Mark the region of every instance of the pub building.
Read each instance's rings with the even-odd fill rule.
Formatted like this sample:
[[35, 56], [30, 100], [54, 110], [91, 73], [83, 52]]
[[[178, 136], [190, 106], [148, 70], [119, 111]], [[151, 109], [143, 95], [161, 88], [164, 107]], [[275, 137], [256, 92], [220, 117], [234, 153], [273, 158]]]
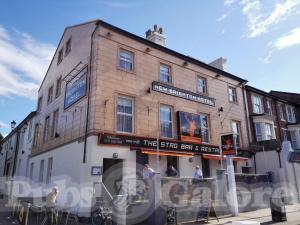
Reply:
[[[249, 154], [249, 139], [244, 87], [247, 81], [226, 71], [226, 59], [220, 58], [209, 64], [177, 52], [166, 47], [166, 38], [162, 28], [155, 27], [146, 31], [146, 39], [102, 21], [98, 20], [68, 27], [65, 29], [38, 93], [37, 112], [35, 118], [33, 144], [28, 169], [33, 185], [48, 187], [54, 184], [58, 176], [66, 175], [70, 178], [66, 186], [60, 187], [59, 203], [64, 204], [68, 197], [64, 190], [74, 183], [88, 183], [92, 185], [102, 180], [113, 194], [112, 184], [130, 178], [134, 179], [141, 168], [135, 165], [143, 165], [147, 163], [164, 177], [168, 166], [171, 165], [175, 167], [180, 177], [192, 177], [196, 166], [199, 165], [203, 172], [204, 177], [216, 177], [216, 170], [226, 165], [220, 161], [226, 158], [220, 156], [221, 135], [235, 134], [237, 155], [233, 158], [236, 173], [254, 173], [253, 163]], [[118, 164], [119, 172], [113, 177], [108, 175], [109, 169]], [[80, 209], [78, 213], [90, 213]], [[88, 196], [86, 201], [91, 200], [92, 196]]]

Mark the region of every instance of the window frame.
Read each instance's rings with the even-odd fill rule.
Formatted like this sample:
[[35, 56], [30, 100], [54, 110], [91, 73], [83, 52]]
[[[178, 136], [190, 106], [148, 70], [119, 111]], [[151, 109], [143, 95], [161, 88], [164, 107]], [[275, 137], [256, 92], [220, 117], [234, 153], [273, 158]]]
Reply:
[[[51, 123], [50, 119], [51, 119], [50, 115], [48, 115], [45, 117], [44, 128], [43, 137], [43, 141], [44, 143], [50, 140], [49, 139], [49, 138], [51, 134], [50, 131], [51, 133], [50, 126], [50, 121]], [[46, 135], [47, 133], [47, 137]]]
[[43, 182], [44, 178], [44, 170], [45, 164], [44, 166], [45, 162], [43, 158], [40, 162], [39, 177], [38, 181], [41, 183]]
[[[273, 125], [269, 123], [265, 123], [264, 126], [264, 132], [265, 136], [264, 140], [272, 140], [273, 138]], [[271, 128], [268, 130], [267, 127]], [[268, 137], [269, 135], [270, 139], [268, 139]]]
[[35, 123], [34, 128], [34, 132], [33, 143], [33, 147], [37, 147], [38, 146], [38, 142], [40, 129], [40, 125], [39, 123]]
[[59, 51], [58, 53], [57, 64], [58, 65], [63, 61], [64, 55], [64, 47], [62, 47]]
[[[196, 78], [196, 92], [203, 95], [208, 95], [208, 89], [207, 78], [203, 77], [199, 75], [197, 75]], [[204, 92], [199, 91], [199, 87], [198, 83], [199, 79], [203, 80], [204, 82]]]
[[[57, 110], [53, 111], [52, 121], [51, 130], [51, 135], [50, 133], [51, 138], [55, 138], [55, 133], [57, 133], [59, 120], [59, 109], [55, 109]], [[57, 112], [57, 119], [55, 116]]]
[[285, 114], [284, 116], [284, 111], [283, 107], [284, 107], [286, 106], [282, 103], [278, 103], [279, 113], [279, 114], [281, 121], [286, 121]]
[[[253, 108], [252, 111], [253, 113], [258, 114], [263, 114], [264, 112], [263, 99], [262, 97], [258, 95], [253, 94], [251, 95], [252, 107]], [[256, 111], [256, 107], [258, 107], [258, 111]], [[258, 102], [255, 101], [258, 100]]]
[[[233, 135], [237, 135], [238, 137], [239, 138], [235, 140], [238, 140], [237, 147], [237, 148], [241, 148], [242, 146], [242, 133], [241, 122], [237, 120], [233, 120], [235, 119], [231, 120], [231, 128]], [[237, 127], [238, 133], [234, 133], [233, 124], [236, 123], [237, 125]]]
[[51, 181], [52, 176], [53, 162], [53, 157], [49, 157], [48, 159], [47, 166], [46, 182], [46, 184], [49, 184]]
[[[287, 104], [285, 108], [286, 108], [287, 121], [290, 123], [294, 123], [296, 122], [295, 113], [295, 108], [292, 106], [288, 105]], [[291, 114], [290, 116], [289, 110], [290, 108], [291, 112], [290, 110]], [[290, 121], [290, 117], [291, 115], [292, 117]]]
[[[122, 95], [118, 95], [117, 97], [116, 104], [116, 132], [118, 133], [133, 134], [135, 131], [135, 121], [134, 123], [135, 115], [135, 101], [133, 97], [126, 96]], [[131, 116], [131, 117], [132, 125], [131, 123], [132, 130], [131, 132], [123, 131], [118, 130], [118, 115], [127, 116]], [[119, 100], [120, 98], [127, 99], [125, 100], [130, 100], [131, 102], [132, 111], [131, 115], [127, 113], [122, 112], [118, 112]]]
[[[173, 82], [172, 75], [172, 69], [171, 65], [165, 64], [167, 63], [161, 63], [160, 61], [159, 66], [159, 81], [163, 83], [170, 84], [174, 83]], [[169, 75], [169, 80], [168, 82], [161, 79], [162, 76], [160, 75], [162, 75], [161, 70], [162, 67], [168, 68], [169, 69], [169, 73], [168, 77]]]
[[54, 89], [54, 85], [51, 85], [48, 90], [47, 103], [48, 105], [52, 103], [53, 99]]
[[72, 48], [71, 49], [72, 41], [72, 37], [70, 37], [66, 42], [65, 52], [65, 56], [66, 56], [71, 52]]
[[[131, 51], [121, 47], [120, 49], [119, 47], [118, 58], [118, 68], [123, 71], [131, 73], [134, 73], [135, 69], [135, 52]], [[121, 65], [121, 53], [123, 52], [128, 53], [132, 55], [132, 64], [131, 68], [132, 66], [131, 70], [127, 69], [128, 68], [123, 68]], [[126, 63], [131, 63], [129, 62], [128, 62], [125, 60]]]
[[267, 114], [271, 116], [273, 115], [273, 112], [272, 101], [269, 99], [266, 100]]
[[58, 77], [60, 78], [57, 78], [56, 82], [55, 97], [56, 98], [57, 98], [61, 95], [62, 91], [62, 76]]
[[43, 96], [40, 96], [38, 99], [37, 108], [37, 112], [40, 112], [42, 108], [43, 98]]
[[[161, 138], [166, 138], [173, 139], [174, 137], [174, 110], [173, 106], [165, 104], [160, 104], [159, 107], [159, 133]], [[171, 135], [170, 137], [166, 136], [163, 136], [162, 133], [163, 133], [162, 130], [162, 121], [161, 117], [162, 115], [161, 110], [163, 107], [168, 108], [170, 109], [170, 113], [171, 119], [170, 121], [166, 121], [170, 124], [171, 122]]]
[[[236, 88], [232, 86], [228, 86], [228, 90], [227, 89], [228, 96], [228, 100], [230, 103], [234, 103], [237, 104], [238, 103], [237, 94], [237, 89]], [[230, 96], [234, 96], [234, 99], [232, 101], [230, 100]], [[233, 92], [231, 95], [229, 90], [233, 90]]]
[[[201, 133], [201, 137], [202, 143], [210, 144], [211, 142], [211, 132], [210, 127], [211, 129], [210, 124], [210, 118], [209, 114], [201, 113], [199, 113], [200, 119]], [[203, 127], [202, 122], [202, 117], [206, 117], [207, 119], [207, 124], [208, 138], [208, 142], [204, 141], [203, 140], [202, 131]]]

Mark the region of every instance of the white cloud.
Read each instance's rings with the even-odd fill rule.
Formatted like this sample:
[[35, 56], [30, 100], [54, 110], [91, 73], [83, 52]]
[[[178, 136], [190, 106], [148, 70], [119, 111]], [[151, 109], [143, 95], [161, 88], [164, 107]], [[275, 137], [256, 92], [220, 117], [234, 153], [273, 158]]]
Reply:
[[49, 64], [55, 50], [54, 46], [37, 40], [28, 34], [16, 30], [12, 31], [9, 31], [0, 25], [0, 81], [1, 79], [0, 88], [0, 96], [4, 96], [8, 97], [17, 95], [32, 99], [35, 99], [40, 82], [41, 83]]
[[2, 121], [0, 121], [0, 128], [10, 128], [9, 124], [6, 123]]
[[224, 14], [216, 20], [218, 21], [216, 22], [221, 22], [227, 18], [228, 16], [228, 14], [224, 13], [226, 14]]
[[261, 2], [257, 0], [253, 1], [248, 0], [242, 2], [243, 6], [243, 13], [247, 16], [248, 20], [248, 37], [252, 38], [260, 36], [265, 33], [267, 33], [272, 26], [277, 24], [287, 19], [294, 14], [293, 13], [298, 6], [300, 6], [300, 0], [287, 0], [281, 3], [277, 3], [272, 11], [268, 13], [264, 13], [261, 9]]
[[268, 56], [263, 59], [264, 64], [265, 63], [269, 63], [271, 58], [273, 55], [275, 51], [279, 51], [285, 49], [285, 48], [289, 48], [293, 46], [298, 45], [300, 44], [300, 27], [298, 27], [284, 34], [278, 38], [273, 42], [269, 42], [268, 46], [269, 50]]

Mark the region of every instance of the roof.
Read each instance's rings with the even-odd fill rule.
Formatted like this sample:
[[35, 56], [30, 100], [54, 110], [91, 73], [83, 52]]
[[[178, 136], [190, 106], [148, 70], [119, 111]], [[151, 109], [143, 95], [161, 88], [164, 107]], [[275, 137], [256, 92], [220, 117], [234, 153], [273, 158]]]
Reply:
[[80, 26], [86, 25], [91, 23], [95, 23], [96, 27], [99, 25], [126, 36], [139, 42], [149, 46], [156, 49], [160, 50], [166, 53], [182, 59], [185, 61], [195, 64], [204, 68], [212, 71], [229, 78], [232, 79], [236, 80], [241, 83], [245, 83], [248, 82], [248, 81], [230, 73], [217, 68], [210, 65], [199, 60], [186, 55], [184, 55], [166, 47], [160, 45], [141, 37], [122, 29], [112, 25], [104, 21], [100, 20], [94, 20], [70, 26], [69, 26], [65, 28], [52, 59], [50, 63], [45, 76], [40, 86], [40, 88], [41, 88], [54, 59], [55, 56], [62, 39], [67, 29], [70, 29], [75, 27]]
[[22, 127], [25, 123], [26, 122], [32, 118], [36, 115], [36, 111], [32, 111], [32, 112], [28, 114], [24, 120], [19, 123], [17, 127], [11, 131], [8, 135], [1, 140], [0, 143], [1, 144], [7, 140], [8, 139]]
[[275, 91], [271, 90], [270, 93], [271, 94], [284, 99], [295, 104], [300, 105], [300, 93], [285, 92], [279, 91]]
[[245, 83], [248, 81], [244, 79], [230, 73], [217, 68], [210, 65], [201, 61], [186, 55], [184, 55], [173, 50], [155, 43], [151, 41], [141, 37], [122, 29], [105, 22], [106, 21], [99, 20], [98, 23], [100, 25], [121, 34], [151, 47], [162, 51], [166, 53], [182, 59], [188, 62], [195, 64], [204, 68], [215, 72], [218, 74], [222, 75], [231, 79], [237, 80], [238, 82]]

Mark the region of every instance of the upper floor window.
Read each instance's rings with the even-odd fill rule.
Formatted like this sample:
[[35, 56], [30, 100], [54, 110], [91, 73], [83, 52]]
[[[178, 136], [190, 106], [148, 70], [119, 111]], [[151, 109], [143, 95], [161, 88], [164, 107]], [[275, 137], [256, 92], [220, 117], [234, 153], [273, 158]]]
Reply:
[[293, 149], [296, 149], [297, 147], [297, 145], [296, 132], [300, 132], [299, 131], [293, 130], [290, 131], [291, 144]]
[[271, 140], [272, 138], [272, 131], [273, 127], [272, 124], [266, 123], [265, 126], [265, 140]]
[[229, 102], [234, 103], [238, 102], [237, 101], [237, 95], [236, 88], [230, 87], [229, 86], [228, 91]]
[[173, 112], [172, 107], [164, 105], [163, 105], [161, 106], [160, 107], [160, 122], [161, 136], [167, 138], [173, 138]]
[[28, 129], [27, 140], [30, 140], [31, 138], [33, 124], [32, 120], [31, 123], [30, 121], [28, 126], [29, 128]]
[[286, 106], [286, 109], [288, 122], [292, 123], [296, 122], [295, 120], [295, 116], [294, 107], [290, 106]]
[[42, 107], [42, 103], [43, 97], [41, 97], [43, 96], [39, 97], [38, 101], [37, 110], [39, 112], [40, 112]]
[[127, 51], [123, 49], [121, 49], [119, 53], [119, 67], [127, 71], [133, 71], [134, 67], [134, 53]]
[[241, 147], [241, 129], [240, 122], [236, 121], [232, 121], [232, 130], [233, 134], [235, 137], [235, 142], [237, 147]]
[[57, 132], [58, 123], [59, 115], [59, 111], [58, 108], [55, 112], [54, 110], [52, 122], [51, 133], [51, 137], [55, 137]]
[[253, 112], [256, 113], [260, 114], [264, 112], [262, 98], [258, 96], [254, 95], [252, 95], [252, 102], [253, 108]]
[[66, 43], [65, 54], [66, 55], [68, 55], [71, 51], [71, 39], [70, 37]]
[[263, 141], [262, 125], [262, 124], [263, 123], [255, 123], [255, 127], [256, 139], [257, 142]]
[[48, 104], [52, 102], [53, 98], [53, 86], [51, 86], [48, 90], [48, 97], [47, 102]]
[[209, 120], [208, 115], [202, 114], [200, 114], [201, 128], [201, 134], [202, 142], [207, 143], [211, 142], [210, 141], [210, 137], [209, 124]]
[[34, 134], [33, 141], [33, 146], [36, 147], [38, 143], [39, 135], [39, 123], [36, 123], [35, 126]]
[[133, 133], [133, 99], [125, 97], [118, 97], [117, 104], [117, 131], [120, 132]]
[[39, 177], [39, 182], [43, 182], [43, 181], [44, 175], [43, 177], [44, 173], [44, 160], [41, 160], [40, 164]]
[[207, 94], [207, 90], [206, 79], [201, 77], [197, 77], [197, 91], [202, 94]]
[[284, 121], [285, 121], [284, 108], [285, 107], [284, 104], [278, 104], [279, 111], [280, 117], [281, 120]]
[[62, 77], [59, 77], [56, 82], [56, 88], [55, 95], [56, 97], [60, 96], [61, 92], [62, 81]]
[[271, 100], [267, 100], [266, 103], [267, 111], [268, 115], [272, 115], [273, 111], [272, 113], [272, 104]]
[[62, 62], [63, 58], [63, 52], [64, 54], [63, 47], [58, 53], [57, 65], [58, 64], [60, 64]]
[[44, 129], [44, 133], [43, 140], [45, 142], [49, 140], [49, 136], [50, 122], [50, 116], [47, 116], [45, 119]]
[[165, 65], [161, 64], [160, 67], [160, 81], [168, 83], [171, 83], [171, 70], [170, 66]]
[[48, 159], [47, 171], [46, 178], [46, 182], [48, 185], [51, 181], [52, 174], [52, 170], [53, 158], [51, 157], [49, 158]]

